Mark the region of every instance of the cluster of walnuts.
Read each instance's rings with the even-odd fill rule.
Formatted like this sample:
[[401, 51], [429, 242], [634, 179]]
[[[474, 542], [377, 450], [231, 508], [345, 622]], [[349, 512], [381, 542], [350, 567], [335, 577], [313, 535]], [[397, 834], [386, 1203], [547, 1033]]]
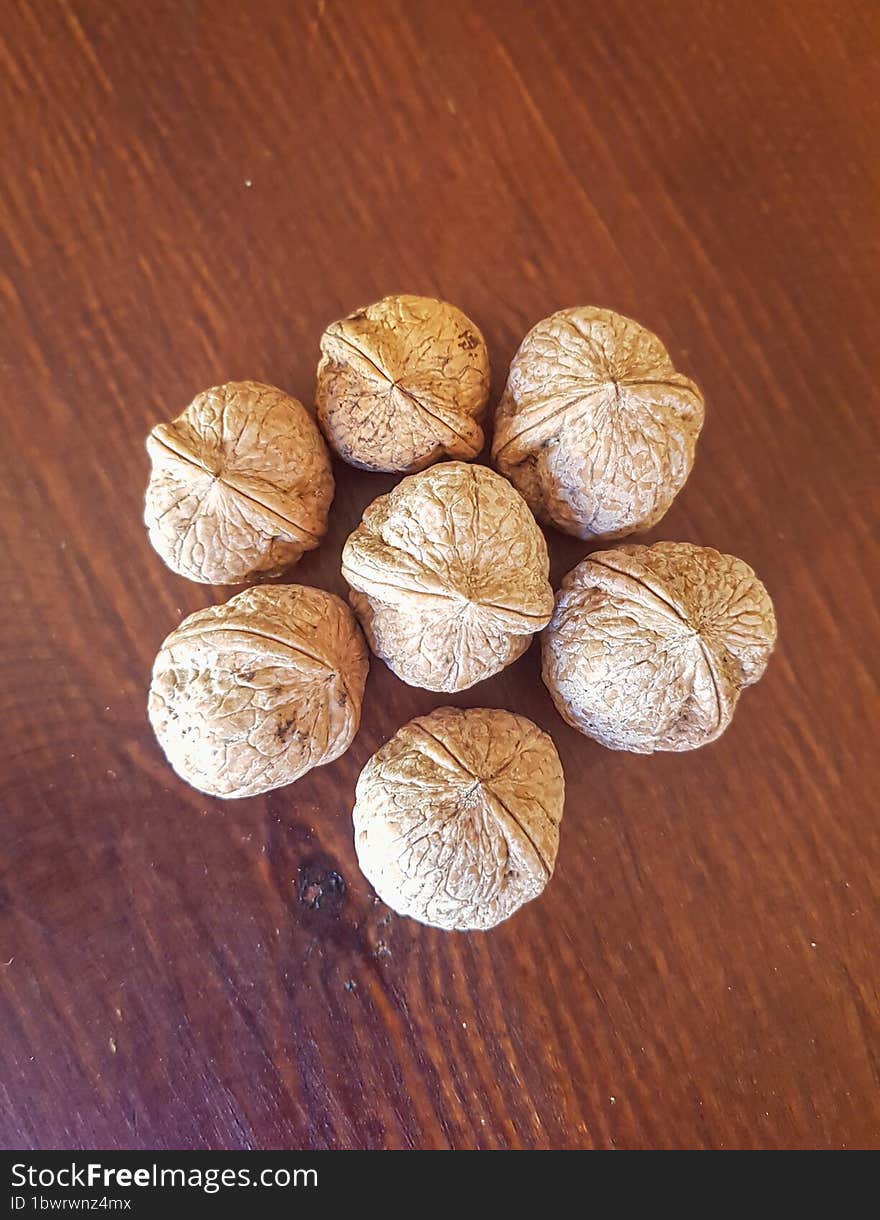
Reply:
[[[719, 737], [731, 720], [741, 689], [761, 677], [777, 634], [771, 600], [751, 568], [739, 559], [688, 543], [627, 544], [591, 553], [566, 576], [554, 601], [542, 522], [588, 541], [613, 540], [656, 524], [688, 477], [704, 415], [698, 387], [675, 370], [660, 339], [626, 317], [595, 307], [566, 309], [538, 323], [520, 344], [495, 419], [491, 468], [471, 463], [485, 443], [481, 425], [489, 395], [489, 361], [483, 335], [461, 311], [437, 300], [407, 295], [386, 298], [331, 325], [322, 337], [316, 396], [319, 429], [301, 403], [269, 385], [237, 381], [204, 392], [173, 422], [155, 426], [147, 442], [153, 466], [144, 512], [152, 544], [172, 570], [199, 582], [231, 585], [281, 572], [322, 541], [335, 488], [327, 445], [353, 466], [408, 476], [369, 506], [341, 553], [351, 608], [327, 591], [296, 585], [259, 585], [188, 617], [163, 643], [155, 663], [149, 699], [149, 718], [171, 765], [189, 784], [218, 797], [246, 797], [281, 786], [345, 752], [357, 731], [368, 668], [368, 647], [406, 683], [439, 692], [463, 691], [515, 661], [541, 632], [544, 683], [564, 721], [610, 748], [642, 752], [692, 749]], [[445, 929], [491, 928], [543, 890], [555, 866], [564, 793], [562, 767], [552, 740], [529, 720], [505, 710], [442, 707], [405, 725], [368, 761], [358, 780], [354, 817], [357, 858], [379, 896], [397, 911]]]

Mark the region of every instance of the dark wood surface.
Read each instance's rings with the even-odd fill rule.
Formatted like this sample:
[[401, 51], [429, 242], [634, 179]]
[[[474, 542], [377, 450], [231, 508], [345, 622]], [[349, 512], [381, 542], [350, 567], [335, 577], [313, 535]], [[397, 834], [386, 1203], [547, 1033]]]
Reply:
[[[0, 241], [3, 591], [0, 1137], [7, 1146], [234, 1148], [880, 1147], [880, 1003], [878, 995], [877, 533], [878, 7], [874, 2], [432, 3], [262, 3], [18, 0], [0, 12]], [[616, 307], [657, 331], [706, 393], [708, 417], [692, 479], [652, 538], [686, 539], [738, 554], [754, 565], [777, 602], [781, 641], [764, 680], [744, 695], [732, 727], [719, 743], [682, 757], [612, 754], [563, 725], [539, 680], [538, 650], [452, 703], [508, 707], [533, 717], [557, 740], [568, 790], [557, 874], [544, 896], [492, 934], [444, 935], [388, 913], [357, 870], [349, 821], [355, 780], [366, 759], [405, 719], [449, 700], [406, 687], [374, 661], [359, 736], [342, 760], [266, 797], [223, 804], [188, 789], [169, 771], [145, 721], [145, 692], [156, 647], [183, 615], [230, 594], [175, 577], [150, 549], [141, 520], [147, 429], [217, 381], [253, 376], [312, 401], [319, 334], [329, 321], [389, 291], [437, 294], [461, 306], [487, 334], [496, 396], [526, 328], [554, 309], [583, 302]], [[292, 577], [342, 592], [340, 546], [367, 503], [394, 481], [340, 467], [329, 539]], [[555, 582], [588, 548], [551, 534]]]

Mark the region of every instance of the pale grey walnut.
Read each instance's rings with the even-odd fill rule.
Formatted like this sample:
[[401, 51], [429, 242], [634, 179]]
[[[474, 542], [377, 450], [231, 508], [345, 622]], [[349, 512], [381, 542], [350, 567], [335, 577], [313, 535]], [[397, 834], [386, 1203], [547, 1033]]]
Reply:
[[580, 307], [561, 311], [538, 323], [524, 339], [512, 363], [505, 391], [497, 411], [492, 453], [495, 466], [520, 490], [538, 519], [580, 538], [614, 538], [651, 527], [663, 516], [690, 473], [704, 413], [702, 396], [694, 383], [676, 371], [660, 339], [634, 321], [607, 309]]
[[751, 568], [743, 561], [715, 550], [685, 543], [661, 542], [652, 546], [628, 545], [590, 555], [564, 578], [552, 620], [542, 638], [543, 679], [560, 714], [569, 724], [611, 748], [647, 753], [660, 750], [681, 751], [699, 747], [719, 737], [731, 721], [741, 690], [761, 678], [776, 639], [776, 623], [770, 596]]
[[253, 576], [277, 574], [321, 542], [334, 489], [329, 456], [317, 426], [299, 401], [271, 386], [247, 381], [226, 383], [199, 394], [176, 420], [155, 426], [146, 442], [153, 466], [146, 498], [145, 518], [152, 544], [171, 569], [195, 581], [214, 584], [238, 584]]
[[169, 762], [179, 776], [201, 791], [224, 798], [251, 796], [292, 782], [312, 768], [334, 760], [347, 749], [358, 729], [363, 692], [368, 669], [368, 652], [352, 613], [341, 599], [323, 590], [295, 585], [252, 587], [223, 605], [210, 607], [187, 617], [164, 641], [154, 664], [149, 700], [149, 719]]
[[318, 419], [330, 444], [344, 460], [365, 470], [409, 473], [417, 471], [444, 457], [472, 459], [484, 445], [479, 421], [485, 411], [489, 386], [489, 363], [486, 345], [477, 326], [453, 305], [429, 298], [405, 294], [387, 297], [332, 324], [321, 338], [322, 357], [318, 368], [316, 398]]
[[403, 726], [367, 763], [358, 780], [354, 813], [355, 844], [360, 867], [382, 900], [399, 913], [448, 930], [489, 929], [542, 892], [554, 870], [564, 798], [563, 770], [551, 738], [524, 717], [496, 709], [440, 708]]
[[525, 501], [504, 478], [484, 466], [449, 461], [404, 479], [389, 493], [374, 500], [343, 547], [342, 572], [352, 589], [350, 599], [373, 651], [406, 683], [437, 691], [460, 691], [494, 674], [518, 658], [528, 648], [532, 635], [546, 625], [554, 607], [546, 542]]

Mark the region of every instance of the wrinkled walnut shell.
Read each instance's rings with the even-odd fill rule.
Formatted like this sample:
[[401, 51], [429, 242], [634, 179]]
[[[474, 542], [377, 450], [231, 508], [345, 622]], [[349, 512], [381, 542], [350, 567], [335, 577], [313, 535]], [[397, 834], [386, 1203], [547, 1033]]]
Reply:
[[292, 782], [314, 767], [331, 761], [345, 752], [357, 731], [369, 657], [353, 615], [341, 599], [323, 590], [295, 585], [251, 587], [224, 605], [210, 607], [189, 616], [164, 642], [154, 664], [149, 700], [149, 719], [172, 768], [190, 785], [211, 795], [228, 798], [251, 796]]
[[458, 462], [442, 463], [401, 481], [391, 492], [374, 500], [343, 548], [342, 573], [353, 590], [349, 598], [373, 650], [404, 682], [434, 691], [460, 691], [500, 671], [526, 651], [532, 635], [548, 623], [553, 607], [546, 542], [525, 502], [507, 481], [486, 467]]
[[481, 332], [460, 310], [449, 304], [422, 296], [389, 296], [332, 324], [322, 336], [316, 395], [317, 416], [328, 442], [346, 462], [370, 471], [417, 472], [443, 457], [473, 459], [483, 446], [483, 433], [479, 423], [487, 402], [489, 383], [488, 353]]
[[503, 710], [441, 708], [407, 723], [368, 761], [358, 780], [354, 813], [355, 844], [360, 867], [382, 900], [399, 913], [448, 930], [491, 929], [542, 892], [554, 869], [564, 800], [563, 770], [552, 740], [528, 719]]
[[238, 584], [257, 574], [272, 575], [297, 562], [303, 553], [316, 547], [324, 534], [334, 487], [328, 452], [318, 429], [300, 402], [271, 386], [249, 381], [230, 382], [199, 394], [176, 420], [155, 426], [146, 442], [153, 466], [146, 498], [145, 519], [153, 546], [172, 570], [199, 583]]
[[552, 621], [542, 637], [543, 679], [560, 714], [570, 725], [611, 748], [646, 753], [660, 750], [681, 751], [699, 747], [719, 737], [730, 722], [742, 688], [757, 681], [763, 673], [777, 637], [773, 606], [764, 586], [745, 562], [715, 550], [684, 543], [662, 542], [651, 546], [629, 545], [587, 556], [563, 581]]
[[492, 453], [495, 466], [517, 487], [539, 519], [579, 538], [614, 538], [649, 528], [663, 516], [689, 475], [704, 414], [702, 397], [694, 382], [676, 372], [660, 339], [633, 321], [606, 309], [583, 307], [561, 311], [538, 323], [527, 335], [512, 362], [507, 385], [497, 411]]

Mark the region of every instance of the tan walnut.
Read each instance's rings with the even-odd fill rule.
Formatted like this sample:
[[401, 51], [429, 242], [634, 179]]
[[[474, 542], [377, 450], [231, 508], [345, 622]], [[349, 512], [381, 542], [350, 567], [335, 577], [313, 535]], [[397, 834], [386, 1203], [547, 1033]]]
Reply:
[[368, 761], [358, 780], [354, 813], [355, 844], [360, 867], [382, 900], [399, 913], [448, 930], [489, 929], [541, 893], [552, 874], [557, 853], [564, 797], [563, 769], [551, 738], [524, 717], [500, 710], [446, 708], [408, 722]]
[[148, 707], [151, 724], [172, 768], [187, 782], [203, 792], [226, 798], [251, 796], [292, 782], [312, 768], [334, 760], [347, 749], [358, 729], [363, 692], [368, 669], [368, 652], [352, 613], [341, 599], [322, 590], [298, 585], [252, 587], [224, 604], [192, 613], [164, 642], [154, 664]]
[[406, 683], [437, 691], [460, 691], [494, 674], [518, 658], [527, 649], [532, 635], [546, 625], [554, 607], [546, 542], [525, 501], [504, 478], [484, 466], [449, 461], [404, 479], [389, 493], [374, 500], [343, 547], [342, 572], [352, 589], [350, 599], [374, 652]]
[[431, 298], [408, 295], [389, 296], [330, 325], [321, 339], [322, 358], [318, 368], [316, 399], [318, 419], [330, 444], [345, 461], [367, 470], [412, 473], [444, 457], [473, 459], [483, 446], [483, 433], [479, 423], [488, 399], [489, 363], [486, 345], [476, 325], [454, 306]]
[[146, 442], [153, 466], [146, 498], [145, 518], [152, 544], [171, 569], [197, 582], [236, 585], [257, 574], [276, 574], [318, 545], [325, 531], [334, 488], [329, 455], [318, 428], [300, 402], [276, 388], [251, 381], [225, 383], [199, 394], [175, 421], [156, 425]]
[[524, 496], [538, 519], [580, 538], [614, 538], [651, 527], [664, 515], [689, 475], [704, 414], [702, 395], [692, 381], [676, 372], [660, 339], [633, 321], [606, 309], [582, 307], [560, 311], [538, 323], [523, 341], [511, 365], [508, 382], [496, 415], [492, 460]]
[[570, 725], [611, 748], [647, 753], [660, 750], [681, 751], [699, 747], [719, 737], [731, 720], [742, 688], [755, 682], [762, 676], [776, 639], [776, 623], [770, 596], [749, 565], [734, 557], [687, 543], [661, 542], [652, 546], [628, 545], [590, 555], [564, 578], [551, 623], [542, 637], [543, 677], [559, 713]]

